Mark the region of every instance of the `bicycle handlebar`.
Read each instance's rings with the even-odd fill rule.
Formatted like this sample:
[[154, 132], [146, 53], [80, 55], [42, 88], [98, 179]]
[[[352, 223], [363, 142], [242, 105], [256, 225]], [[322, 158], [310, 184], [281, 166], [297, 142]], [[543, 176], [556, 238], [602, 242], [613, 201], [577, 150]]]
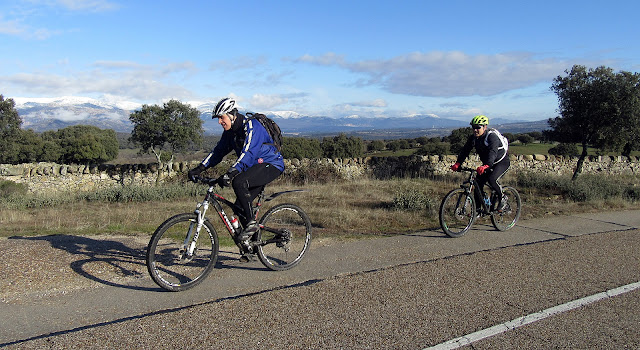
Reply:
[[475, 172], [476, 170], [475, 168], [465, 167], [460, 167], [458, 170], [459, 172], [464, 171], [470, 171]]
[[221, 187], [222, 187], [222, 183], [221, 185], [218, 178], [201, 177], [197, 176], [196, 175], [194, 183], [200, 183], [205, 184], [211, 186], [218, 185]]

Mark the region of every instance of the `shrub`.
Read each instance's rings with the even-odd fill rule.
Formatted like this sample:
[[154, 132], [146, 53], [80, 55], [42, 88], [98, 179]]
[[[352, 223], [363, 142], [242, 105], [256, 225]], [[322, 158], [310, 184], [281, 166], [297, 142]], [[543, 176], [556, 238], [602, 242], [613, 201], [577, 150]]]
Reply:
[[197, 186], [191, 183], [175, 183], [162, 186], [148, 186], [134, 185], [114, 187], [94, 192], [89, 192], [78, 195], [79, 200], [110, 202], [138, 202], [159, 201], [196, 196], [203, 196], [206, 191], [206, 187], [201, 185]]
[[640, 189], [636, 186], [632, 186], [627, 188], [626, 189], [623, 196], [624, 198], [633, 202], [640, 201]]
[[422, 157], [410, 156], [402, 156], [400, 157], [373, 157], [370, 161], [371, 173], [374, 178], [383, 180], [395, 178], [416, 178], [429, 177], [433, 175], [433, 168], [429, 163], [422, 161]]
[[2, 180], [0, 183], [0, 198], [5, 198], [13, 196], [25, 195], [27, 193], [28, 189], [27, 185], [7, 180]]
[[548, 150], [549, 155], [568, 156], [577, 156], [579, 155], [579, 151], [576, 145], [572, 143], [561, 143], [556, 146]]
[[11, 208], [42, 208], [58, 206], [78, 201], [74, 196], [68, 194], [50, 193], [43, 193], [36, 195], [31, 195], [27, 194], [23, 196], [14, 196], [3, 198], [2, 205]]
[[280, 181], [288, 181], [293, 184], [302, 185], [314, 183], [324, 184], [343, 180], [335, 167], [329, 164], [318, 164], [314, 163], [306, 166], [298, 167], [290, 171], [287, 171], [281, 176]]
[[617, 181], [611, 181], [610, 177], [588, 174], [584, 174], [572, 182], [570, 176], [563, 176], [539, 174], [532, 172], [520, 172], [517, 176], [517, 187], [544, 190], [551, 190], [563, 195], [567, 199], [577, 202], [581, 202], [612, 199], [613, 198], [622, 198], [632, 200], [637, 199], [640, 195], [640, 190], [631, 183], [623, 180]]
[[593, 175], [584, 175], [573, 181], [571, 181], [565, 190], [567, 197], [572, 200], [578, 202], [597, 200], [603, 200], [612, 198], [621, 197], [624, 191], [623, 186], [620, 182], [611, 182], [609, 178]]
[[396, 194], [393, 201], [392, 208], [396, 210], [404, 210], [413, 211], [426, 210], [430, 212], [434, 210], [435, 206], [434, 204], [434, 200], [424, 193], [417, 190], [411, 189]]
[[450, 153], [449, 148], [449, 144], [442, 142], [434, 142], [425, 144], [419, 149], [414, 154], [421, 155], [441, 155]]
[[161, 186], [152, 186], [132, 185], [115, 187], [93, 191], [82, 192], [74, 194], [62, 192], [58, 193], [46, 193], [34, 195], [14, 196], [3, 198], [2, 203], [5, 206], [11, 208], [43, 208], [84, 201], [95, 202], [139, 202], [162, 201], [199, 196], [204, 196], [207, 189], [206, 186], [198, 185], [190, 183], [174, 183]]
[[516, 187], [526, 188], [549, 189], [555, 189], [566, 188], [571, 180], [570, 177], [565, 177], [554, 175], [550, 175], [542, 174], [531, 171], [521, 171], [516, 174]]

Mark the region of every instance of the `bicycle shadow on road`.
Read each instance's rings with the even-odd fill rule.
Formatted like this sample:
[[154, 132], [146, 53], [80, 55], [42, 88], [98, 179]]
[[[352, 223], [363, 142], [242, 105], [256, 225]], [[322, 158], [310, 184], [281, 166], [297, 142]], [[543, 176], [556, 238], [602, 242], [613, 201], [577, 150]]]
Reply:
[[159, 289], [129, 285], [128, 283], [133, 279], [141, 278], [147, 275], [145, 261], [146, 247], [136, 248], [126, 244], [134, 245], [133, 240], [126, 243], [111, 239], [96, 239], [82, 236], [66, 235], [49, 235], [47, 236], [25, 237], [21, 236], [9, 237], [9, 239], [17, 239], [35, 241], [47, 241], [52, 248], [64, 251], [76, 257], [69, 265], [72, 271], [85, 278], [105, 285], [138, 290], [146, 290], [153, 291]]
[[[146, 245], [138, 243], [132, 238], [125, 238], [121, 241], [113, 239], [103, 239], [61, 234], [59, 235], [37, 236], [32, 237], [16, 236], [8, 238], [15, 240], [42, 241], [48, 242], [52, 248], [61, 250], [73, 256], [69, 265], [73, 272], [85, 278], [104, 285], [135, 290], [150, 291], [165, 291], [159, 287], [148, 287], [132, 285], [131, 282], [141, 278], [148, 278], [146, 263]], [[227, 264], [239, 259], [231, 252], [221, 251], [216, 264], [216, 269], [237, 269], [258, 270], [262, 269], [249, 264], [245, 265]]]

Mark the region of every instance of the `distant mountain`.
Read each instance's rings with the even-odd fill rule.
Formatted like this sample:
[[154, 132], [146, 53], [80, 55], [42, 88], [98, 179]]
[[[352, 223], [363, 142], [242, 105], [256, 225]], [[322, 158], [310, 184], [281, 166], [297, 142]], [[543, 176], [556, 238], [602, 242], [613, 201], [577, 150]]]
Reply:
[[[104, 129], [112, 129], [118, 132], [131, 132], [133, 126], [129, 120], [129, 115], [137, 109], [142, 108], [140, 104], [119, 102], [109, 103], [89, 98], [64, 97], [44, 99], [14, 99], [19, 114], [23, 121], [22, 128], [40, 132], [59, 129], [78, 124], [91, 125]], [[349, 134], [358, 133], [386, 134], [383, 130], [393, 130], [402, 135], [402, 130], [432, 134], [446, 133], [453, 129], [468, 126], [467, 122], [439, 117], [432, 115], [417, 115], [399, 118], [378, 118], [356, 117], [334, 118], [319, 116], [304, 116], [292, 111], [274, 111], [265, 113], [277, 122], [286, 136], [300, 136], [343, 133]], [[547, 128], [546, 122], [523, 122], [503, 124], [500, 119], [495, 119], [493, 124], [506, 132], [517, 132], [509, 130], [524, 130], [519, 132], [538, 131]], [[211, 118], [212, 102], [195, 106], [200, 111], [206, 134], [221, 134], [222, 130], [217, 121]]]
[[278, 116], [271, 116], [280, 126], [284, 133], [296, 134], [303, 133], [336, 133], [343, 132], [347, 133], [366, 130], [403, 129], [431, 129], [463, 126], [464, 122], [448, 119], [439, 118], [431, 116], [420, 115], [418, 116], [399, 118], [365, 118], [367, 117], [347, 118], [309, 117], [309, 116], [285, 119]]
[[91, 125], [105, 129], [113, 129], [118, 132], [129, 132], [133, 129], [128, 115], [138, 106], [132, 104], [109, 104], [89, 98], [63, 97], [55, 99], [34, 99], [30, 100], [20, 99], [15, 99], [17, 110], [23, 121], [22, 128], [40, 132], [59, 129], [74, 125]]

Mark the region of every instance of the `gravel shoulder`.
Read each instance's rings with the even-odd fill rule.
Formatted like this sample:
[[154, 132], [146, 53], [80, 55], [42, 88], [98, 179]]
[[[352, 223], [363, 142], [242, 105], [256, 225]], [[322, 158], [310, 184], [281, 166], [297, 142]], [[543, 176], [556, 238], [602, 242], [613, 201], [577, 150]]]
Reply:
[[13, 237], [0, 239], [1, 268], [3, 277], [0, 282], [0, 302], [9, 302], [16, 303], [68, 293], [75, 290], [88, 289], [103, 287], [105, 283], [118, 284], [128, 284], [134, 279], [147, 277], [145, 262], [146, 238], [121, 236], [89, 236], [52, 235], [54, 236]]

